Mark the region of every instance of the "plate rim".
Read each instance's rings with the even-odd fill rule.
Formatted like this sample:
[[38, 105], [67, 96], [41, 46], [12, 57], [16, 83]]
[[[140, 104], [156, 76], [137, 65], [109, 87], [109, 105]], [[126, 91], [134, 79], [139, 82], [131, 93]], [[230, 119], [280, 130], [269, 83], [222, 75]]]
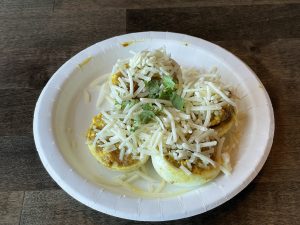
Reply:
[[[232, 198], [240, 192], [255, 178], [262, 168], [265, 163], [270, 152], [273, 141], [275, 126], [274, 114], [272, 104], [269, 96], [265, 88], [257, 76], [251, 68], [235, 55], [222, 47], [200, 38], [184, 34], [169, 32], [163, 32], [151, 31], [149, 32], [143, 32], [131, 33], [113, 37], [96, 43], [88, 47], [76, 54], [64, 63], [51, 77], [42, 91], [35, 106], [33, 122], [33, 132], [36, 148], [43, 165], [49, 174], [62, 189], [78, 201], [95, 210], [114, 216], [131, 220], [146, 221], [163, 221], [179, 219], [196, 215], [210, 210], [224, 203]], [[46, 117], [46, 115], [41, 115], [41, 112], [47, 111], [41, 107], [45, 106], [45, 99], [52, 89], [53, 96], [55, 89], [55, 82], [65, 80], [78, 64], [85, 59], [89, 50], [93, 50], [100, 46], [105, 48], [105, 44], [111, 44], [111, 42], [116, 41], [119, 43], [136, 39], [136, 37], [142, 37], [152, 39], [163, 39], [175, 41], [181, 41], [187, 38], [189, 42], [193, 42], [196, 46], [198, 42], [205, 43], [209, 47], [228, 56], [250, 72], [255, 79], [262, 87], [264, 96], [268, 106], [268, 112], [270, 120], [268, 138], [264, 151], [263, 157], [258, 162], [250, 175], [244, 179], [244, 182], [229, 193], [226, 197], [216, 203], [204, 208], [199, 207], [184, 213], [179, 213], [168, 217], [168, 215], [159, 215], [143, 217], [137, 213], [136, 215], [127, 214], [117, 209], [102, 205], [90, 199], [91, 193], [87, 196], [82, 195], [76, 188], [70, 186], [55, 169], [47, 157], [43, 145], [43, 140], [40, 129], [41, 123], [39, 119], [41, 116]], [[59, 166], [68, 169], [70, 175], [75, 182], [82, 182], [82, 178], [80, 175], [72, 172], [71, 167], [61, 155], [58, 162], [60, 162]], [[88, 185], [94, 190], [100, 188], [91, 183], [85, 182], [84, 186]], [[65, 70], [69, 71], [65, 77], [60, 76], [61, 71]], [[48, 103], [47, 109], [53, 109], [54, 101]], [[52, 124], [52, 121], [46, 121], [43, 127]], [[51, 125], [48, 131], [50, 136], [47, 138], [51, 137]], [[107, 193], [104, 189], [100, 189], [100, 193]], [[51, 115], [47, 115], [48, 120], [51, 119]], [[161, 199], [157, 198], [152, 200], [158, 200], [158, 205], [160, 200]], [[52, 147], [55, 148], [55, 144], [54, 142]], [[99, 193], [93, 192], [92, 194], [99, 194]]]

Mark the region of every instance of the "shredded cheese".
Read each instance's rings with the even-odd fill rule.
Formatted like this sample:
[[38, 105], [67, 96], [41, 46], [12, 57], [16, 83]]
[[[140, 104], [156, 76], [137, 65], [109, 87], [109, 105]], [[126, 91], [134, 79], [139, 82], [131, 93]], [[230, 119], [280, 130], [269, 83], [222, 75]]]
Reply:
[[181, 165], [179, 168], [188, 175], [188, 176], [192, 174], [190, 170], [185, 167], [186, 166]]
[[[96, 104], [99, 107], [105, 98], [110, 98], [111, 102], [119, 104], [118, 110], [114, 110], [102, 112], [105, 125], [101, 130], [94, 129], [95, 133], [94, 144], [108, 151], [120, 150], [119, 160], [123, 160], [125, 155], [132, 154], [134, 159], [141, 159], [146, 156], [159, 154], [163, 156], [168, 155], [180, 163], [183, 159], [187, 163], [179, 167], [186, 175], [191, 175], [193, 166], [198, 166], [202, 168], [207, 168], [211, 165], [220, 168], [225, 174], [229, 174], [231, 170], [229, 155], [223, 152], [225, 138], [219, 137], [213, 126], [221, 122], [236, 104], [232, 99], [230, 90], [223, 85], [215, 68], [209, 72], [201, 72], [191, 69], [182, 72], [178, 64], [167, 55], [164, 49], [150, 51], [143, 51], [135, 54], [131, 59], [119, 60], [113, 68], [113, 74], [118, 73], [117, 82], [110, 81], [102, 85]], [[180, 111], [173, 106], [174, 101], [150, 97], [146, 87], [150, 80], [165, 76], [176, 77], [176, 84], [180, 87], [175, 92], [184, 99], [184, 108]], [[120, 183], [125, 186], [139, 178], [153, 182], [154, 180], [145, 173], [137, 170], [135, 175]], [[143, 120], [137, 122], [136, 118], [144, 112], [144, 104], [150, 104], [158, 109]], [[162, 183], [155, 191], [160, 192], [166, 184]], [[123, 105], [125, 100], [134, 100], [132, 104]], [[110, 97], [106, 94], [110, 91]], [[164, 85], [160, 84], [160, 88]]]

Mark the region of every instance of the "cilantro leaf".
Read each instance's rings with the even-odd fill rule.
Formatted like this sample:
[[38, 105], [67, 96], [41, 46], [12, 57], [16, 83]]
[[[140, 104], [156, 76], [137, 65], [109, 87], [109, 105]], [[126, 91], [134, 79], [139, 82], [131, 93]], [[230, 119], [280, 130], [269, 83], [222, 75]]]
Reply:
[[134, 119], [137, 120], [138, 125], [139, 124], [146, 124], [150, 122], [155, 115], [154, 112], [153, 112], [149, 110], [144, 110]]
[[118, 103], [115, 99], [114, 104], [117, 109], [121, 109], [121, 107], [122, 107], [120, 103]]
[[153, 111], [154, 109], [153, 105], [149, 103], [145, 103], [147, 104], [142, 105], [142, 109], [144, 110], [148, 110]]
[[130, 132], [134, 132], [139, 128], [140, 124], [140, 123], [137, 116], [136, 116], [134, 120], [133, 125], [130, 130]]
[[[176, 93], [176, 83], [171, 76], [163, 76], [161, 80], [152, 80], [146, 83], [146, 88], [149, 93], [148, 97], [151, 98], [157, 98], [167, 100], [171, 100], [172, 104], [176, 109], [183, 110], [184, 104], [184, 100], [177, 94]], [[154, 112], [154, 114], [158, 113], [153, 109], [153, 105], [149, 104], [145, 104], [143, 107], [144, 112], [146, 110]], [[163, 84], [163, 88], [161, 90], [161, 83]]]
[[154, 106], [150, 103], [146, 103], [148, 104], [143, 104], [142, 107], [143, 111], [134, 118], [134, 124], [132, 128], [131, 129], [132, 132], [136, 131], [141, 124], [146, 124], [150, 122], [155, 116], [161, 112], [161, 111], [158, 107]]
[[129, 109], [130, 108], [137, 103], [137, 100], [133, 99], [129, 100], [122, 101], [121, 106], [119, 108], [123, 110], [124, 110], [127, 105], [129, 105]]
[[165, 90], [161, 90], [159, 94], [159, 98], [162, 99], [166, 100], [170, 100], [172, 96], [173, 92], [172, 90], [168, 89], [163, 89]]
[[143, 105], [142, 104], [142, 109], [145, 111], [152, 111], [155, 115], [159, 115], [157, 114], [161, 113], [162, 110], [157, 107], [157, 106], [150, 103], [148, 103]]
[[160, 90], [160, 84], [159, 80], [152, 80], [146, 83], [147, 92], [148, 91], [149, 93], [149, 97], [152, 98], [157, 98], [159, 94]]
[[184, 100], [180, 97], [182, 96], [180, 96], [174, 92], [170, 100], [171, 100], [172, 103], [175, 108], [179, 110], [183, 110], [184, 104]]
[[167, 89], [174, 90], [174, 89], [176, 85], [176, 84], [172, 78], [171, 76], [163, 76], [162, 79], [163, 86]]

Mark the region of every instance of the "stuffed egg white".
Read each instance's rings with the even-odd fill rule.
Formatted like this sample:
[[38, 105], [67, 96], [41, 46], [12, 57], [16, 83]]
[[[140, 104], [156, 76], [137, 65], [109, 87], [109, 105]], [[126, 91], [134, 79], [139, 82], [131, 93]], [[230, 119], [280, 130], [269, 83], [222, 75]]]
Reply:
[[149, 98], [154, 99], [158, 99], [171, 100], [173, 91], [181, 88], [182, 84], [182, 72], [180, 67], [177, 62], [170, 57], [163, 48], [152, 51], [142, 51], [136, 54], [131, 59], [118, 60], [114, 66], [112, 72], [109, 82], [111, 92], [110, 94], [117, 104], [121, 104], [125, 101], [131, 99]]
[[213, 179], [222, 171], [228, 174], [231, 168], [227, 163], [229, 155], [222, 152], [225, 137], [234, 125], [236, 117], [236, 105], [232, 98], [230, 89], [224, 87], [218, 78], [209, 74], [201, 77], [194, 76], [192, 77], [185, 77], [181, 96], [184, 101], [184, 108], [180, 112], [170, 109], [175, 126], [171, 127], [166, 126], [174, 134], [179, 136], [166, 141], [163, 147], [163, 153], [152, 156], [152, 164], [159, 175], [165, 180], [170, 183], [182, 186], [194, 186], [203, 184]]
[[149, 157], [147, 156], [140, 157], [139, 153], [137, 153], [134, 149], [130, 149], [130, 152], [125, 150], [129, 150], [129, 146], [122, 146], [122, 149], [120, 149], [121, 139], [115, 138], [112, 140], [114, 133], [109, 131], [109, 129], [103, 130], [108, 127], [103, 119], [103, 115], [100, 113], [93, 118], [92, 123], [87, 133], [87, 144], [91, 153], [94, 157], [99, 162], [104, 166], [110, 169], [118, 171], [132, 171], [138, 169], [142, 165], [146, 163]]
[[[181, 149], [171, 148], [173, 149], [167, 148], [164, 154], [158, 154], [152, 157], [152, 163], [157, 173], [167, 182], [175, 185], [188, 187], [201, 185], [215, 178], [220, 173], [221, 169], [222, 160], [217, 150], [213, 150], [210, 148], [202, 148], [201, 151], [197, 151], [197, 147], [194, 149], [190, 146], [182, 148], [181, 144]], [[212, 143], [213, 141], [207, 142]]]

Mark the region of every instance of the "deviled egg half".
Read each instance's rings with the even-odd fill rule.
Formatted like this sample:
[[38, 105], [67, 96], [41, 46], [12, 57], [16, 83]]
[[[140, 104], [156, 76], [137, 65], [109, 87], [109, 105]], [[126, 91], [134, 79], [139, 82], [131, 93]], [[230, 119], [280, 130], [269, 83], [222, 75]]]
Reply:
[[87, 144], [92, 155], [104, 166], [110, 169], [118, 171], [132, 171], [138, 169], [142, 164], [146, 163], [149, 157], [146, 155], [141, 155], [137, 150], [136, 143], [132, 143], [128, 136], [129, 131], [122, 125], [121, 121], [112, 114], [108, 112], [103, 112], [103, 114], [100, 113], [93, 118], [91, 125], [87, 133]]
[[232, 97], [230, 89], [225, 87], [221, 82], [220, 77], [214, 73], [201, 74], [196, 71], [185, 74], [183, 87], [180, 96], [184, 102], [184, 106], [182, 110], [173, 109], [166, 106], [165, 110], [168, 111], [169, 116], [162, 119], [166, 128], [165, 135], [168, 138], [163, 139], [163, 151], [158, 154], [152, 156], [152, 162], [155, 169], [159, 175], [169, 183], [185, 186], [192, 186], [204, 184], [217, 176], [222, 171], [227, 174], [230, 173], [231, 167], [229, 163], [229, 154], [223, 152], [224, 137], [234, 125], [236, 116], [236, 105]]
[[180, 90], [182, 87], [182, 73], [180, 67], [177, 62], [170, 57], [166, 52], [164, 48], [160, 48], [152, 51], [142, 51], [135, 54], [131, 59], [118, 60], [113, 68], [111, 78], [109, 82], [111, 92], [110, 93], [111, 97], [115, 100], [115, 104], [124, 104], [127, 100], [144, 98], [168, 100], [174, 101], [177, 96], [176, 90]]
[[152, 162], [155, 169], [160, 176], [169, 183], [182, 186], [194, 186], [201, 185], [215, 178], [220, 172], [220, 166], [222, 163], [221, 155], [218, 152], [218, 145], [216, 139], [213, 137], [207, 137], [207, 142], [195, 144], [191, 144], [181, 143], [170, 145], [165, 146], [165, 151], [163, 155], [159, 154], [152, 156]]

